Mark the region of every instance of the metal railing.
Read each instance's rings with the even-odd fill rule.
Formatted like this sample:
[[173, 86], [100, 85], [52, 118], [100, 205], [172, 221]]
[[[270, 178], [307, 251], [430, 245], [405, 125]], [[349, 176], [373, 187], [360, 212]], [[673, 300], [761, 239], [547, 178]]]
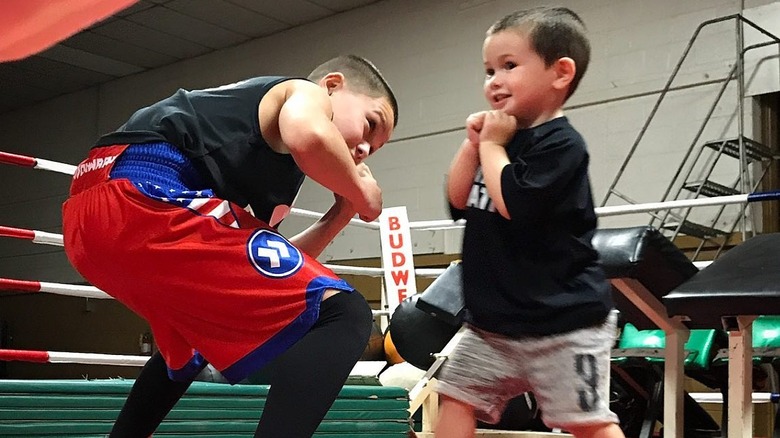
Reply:
[[[696, 86], [706, 86], [721, 83], [714, 99], [683, 156], [681, 163], [661, 197], [660, 202], [679, 198], [685, 187], [685, 183], [691, 176], [705, 148], [701, 145], [697, 154], [691, 159], [695, 149], [702, 139], [706, 128], [731, 81], [737, 80], [737, 139], [739, 151], [739, 175], [734, 185], [743, 193], [751, 193], [758, 185], [767, 171], [766, 167], [757, 182], [751, 187], [746, 149], [745, 128], [745, 109], [744, 104], [745, 88], [744, 60], [746, 52], [760, 48], [780, 44], [780, 39], [768, 31], [740, 14], [734, 14], [703, 22], [697, 27], [655, 102], [647, 118], [638, 133], [609, 188], [601, 204], [603, 208], [614, 195], [626, 202], [635, 203], [629, 195], [618, 191], [617, 186], [626, 171], [627, 167], [659, 111], [662, 103], [670, 92], [676, 90], [672, 85], [677, 77], [703, 29], [714, 24], [735, 20], [736, 30], [736, 61], [725, 77], [678, 88], [687, 89]], [[668, 220], [672, 219], [678, 222], [670, 237], [673, 240], [680, 234], [692, 209], [688, 208], [681, 212], [669, 210], [662, 214], [652, 214], [650, 225], [655, 226], [659, 222], [658, 228], [663, 228]], [[744, 25], [749, 26], [770, 39], [769, 41], [744, 47]], [[727, 233], [733, 233], [738, 223], [742, 225], [741, 229], [744, 240], [747, 234], [746, 223], [749, 218], [749, 207], [744, 206]], [[704, 172], [704, 179], [708, 179], [723, 152], [722, 147], [711, 160], [711, 167]], [[724, 212], [722, 207], [716, 214], [711, 225], [713, 229]], [[693, 259], [698, 256], [708, 239], [704, 238], [696, 250]], [[693, 198], [702, 195], [703, 184], [693, 192]], [[716, 257], [728, 240], [728, 235], [719, 244]]]

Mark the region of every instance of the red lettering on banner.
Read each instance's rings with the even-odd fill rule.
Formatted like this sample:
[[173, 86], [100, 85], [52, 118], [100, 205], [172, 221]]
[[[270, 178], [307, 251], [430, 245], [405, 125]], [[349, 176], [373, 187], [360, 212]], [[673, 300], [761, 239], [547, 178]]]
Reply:
[[389, 238], [390, 247], [394, 249], [402, 248], [403, 244], [403, 236], [402, 234], [398, 234], [398, 241], [399, 242], [395, 243], [394, 238], [396, 235], [390, 235]]
[[392, 217], [388, 217], [389, 227], [390, 230], [396, 230], [400, 229], [400, 223], [399, 218], [395, 216], [390, 216]]
[[402, 284], [406, 285], [408, 281], [409, 276], [409, 272], [408, 270], [405, 270], [401, 271], [392, 271], [391, 274], [393, 278], [395, 285], [399, 285]]
[[[390, 216], [386, 217], [387, 229], [392, 232], [387, 236], [389, 247], [395, 251], [390, 253], [390, 263], [393, 268], [403, 268], [407, 263], [406, 256], [403, 250], [406, 242], [402, 231], [402, 225], [401, 217], [397, 216]], [[409, 297], [409, 290], [406, 286], [415, 279], [409, 277], [414, 274], [408, 269], [401, 269], [397, 270], [390, 270], [390, 274], [400, 302]]]

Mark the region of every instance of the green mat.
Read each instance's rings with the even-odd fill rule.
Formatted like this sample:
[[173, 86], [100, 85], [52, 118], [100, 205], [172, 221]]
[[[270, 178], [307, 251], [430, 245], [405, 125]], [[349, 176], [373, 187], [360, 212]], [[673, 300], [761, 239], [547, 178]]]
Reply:
[[[132, 385], [133, 380], [0, 380], [0, 436], [79, 437], [104, 437], [109, 431]], [[223, 438], [252, 436], [263, 408], [269, 387], [265, 385], [231, 385], [195, 381], [190, 388], [161, 425], [154, 436], [201, 437]], [[408, 392], [402, 388], [391, 387], [346, 385], [313, 437], [405, 437], [410, 428]]]

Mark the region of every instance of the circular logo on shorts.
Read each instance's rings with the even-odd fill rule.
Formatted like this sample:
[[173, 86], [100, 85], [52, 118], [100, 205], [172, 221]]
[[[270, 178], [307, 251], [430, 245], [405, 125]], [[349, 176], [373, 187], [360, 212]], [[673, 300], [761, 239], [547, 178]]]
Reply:
[[247, 249], [250, 261], [259, 272], [269, 277], [280, 278], [290, 276], [299, 270], [303, 263], [303, 257], [300, 251], [283, 237], [275, 232], [266, 229], [262, 229], [255, 232], [250, 238], [247, 245]]

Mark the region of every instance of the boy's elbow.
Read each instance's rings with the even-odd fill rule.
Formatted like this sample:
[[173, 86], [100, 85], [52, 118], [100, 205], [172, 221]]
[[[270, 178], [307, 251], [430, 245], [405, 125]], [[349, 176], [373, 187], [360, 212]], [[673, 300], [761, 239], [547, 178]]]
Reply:
[[495, 204], [496, 211], [504, 218], [508, 220], [512, 220], [510, 214], [505, 205], [501, 204]]
[[293, 155], [307, 154], [313, 150], [321, 147], [325, 142], [326, 137], [323, 132], [319, 132], [314, 129], [303, 129], [282, 138], [284, 143]]
[[463, 194], [453, 190], [449, 190], [447, 194], [447, 200], [450, 205], [455, 208], [461, 210], [465, 210], [468, 198], [467, 194]]
[[327, 143], [333, 128], [328, 120], [322, 121], [315, 119], [306, 119], [300, 116], [288, 116], [280, 120], [280, 132], [282, 140], [286, 147], [294, 154], [306, 153]]

